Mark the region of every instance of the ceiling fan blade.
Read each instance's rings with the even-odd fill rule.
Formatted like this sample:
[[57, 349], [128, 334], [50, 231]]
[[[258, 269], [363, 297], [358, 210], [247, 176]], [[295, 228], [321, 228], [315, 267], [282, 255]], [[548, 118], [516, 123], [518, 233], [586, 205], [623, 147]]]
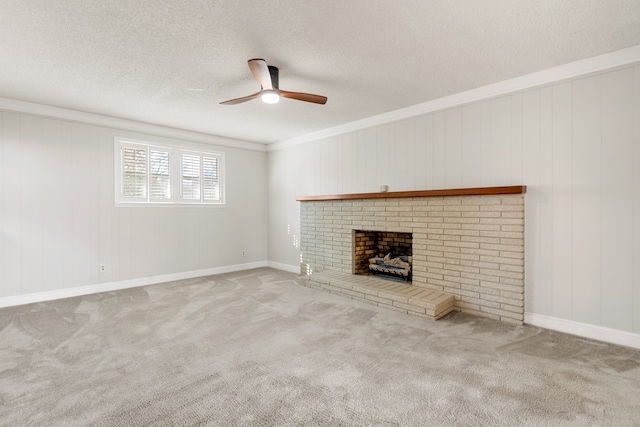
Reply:
[[249, 67], [254, 76], [258, 81], [261, 85], [263, 90], [272, 90], [273, 86], [268, 66], [264, 59], [252, 59], [248, 61]]
[[225, 105], [233, 105], [245, 102], [256, 98], [260, 96], [262, 92], [258, 92], [251, 95], [226, 101], [220, 103], [220, 104]]
[[308, 102], [319, 104], [325, 104], [327, 101], [327, 97], [318, 95], [305, 93], [284, 91], [285, 90], [279, 90], [280, 95], [285, 98], [288, 98]]

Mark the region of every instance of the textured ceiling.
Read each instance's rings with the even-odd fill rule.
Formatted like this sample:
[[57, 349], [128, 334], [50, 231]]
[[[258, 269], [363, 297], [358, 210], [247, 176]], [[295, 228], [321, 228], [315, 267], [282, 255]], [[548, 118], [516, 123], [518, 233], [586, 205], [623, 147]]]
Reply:
[[[0, 97], [44, 104], [262, 143], [275, 142], [420, 103], [514, 77], [640, 44], [640, 2], [636, 0], [407, 0], [402, 2], [373, 0], [174, 0], [0, 0]], [[267, 105], [257, 100], [233, 106], [221, 106], [218, 102], [254, 93], [261, 88], [248, 69], [246, 61], [257, 56], [280, 68], [280, 88], [328, 96], [325, 106], [284, 99], [278, 105]]]

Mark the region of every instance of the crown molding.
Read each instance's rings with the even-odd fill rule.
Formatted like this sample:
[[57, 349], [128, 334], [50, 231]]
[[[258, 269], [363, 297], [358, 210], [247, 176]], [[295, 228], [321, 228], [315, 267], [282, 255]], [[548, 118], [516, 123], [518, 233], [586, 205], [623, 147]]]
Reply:
[[100, 126], [141, 133], [148, 135], [158, 136], [199, 143], [257, 151], [265, 152], [268, 147], [264, 144], [257, 143], [196, 132], [164, 126], [79, 111], [0, 97], [0, 110], [27, 114], [76, 122], [80, 123]]
[[454, 107], [504, 95], [593, 73], [626, 65], [640, 61], [640, 44], [632, 47], [585, 59], [507, 80], [404, 108], [318, 131], [277, 142], [268, 145], [267, 151], [273, 151], [325, 138], [401, 120]]

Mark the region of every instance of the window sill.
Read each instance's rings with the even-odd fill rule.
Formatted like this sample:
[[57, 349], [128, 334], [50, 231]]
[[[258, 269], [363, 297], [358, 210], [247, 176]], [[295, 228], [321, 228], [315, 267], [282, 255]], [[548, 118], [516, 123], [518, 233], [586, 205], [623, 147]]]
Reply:
[[168, 203], [156, 202], [115, 202], [113, 207], [121, 207], [152, 208], [158, 207], [175, 208], [186, 207], [209, 208], [226, 208], [226, 203], [192, 203], [184, 202], [178, 203], [172, 202]]

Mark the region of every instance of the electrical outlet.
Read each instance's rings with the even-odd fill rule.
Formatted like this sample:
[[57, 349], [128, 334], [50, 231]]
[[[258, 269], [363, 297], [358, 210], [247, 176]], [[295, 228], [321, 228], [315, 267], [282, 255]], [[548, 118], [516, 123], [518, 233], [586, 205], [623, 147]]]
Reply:
[[243, 257], [246, 256], [246, 251], [244, 250], [242, 250], [242, 255]]
[[106, 272], [106, 264], [100, 264], [100, 270], [101, 274], [102, 272]]

